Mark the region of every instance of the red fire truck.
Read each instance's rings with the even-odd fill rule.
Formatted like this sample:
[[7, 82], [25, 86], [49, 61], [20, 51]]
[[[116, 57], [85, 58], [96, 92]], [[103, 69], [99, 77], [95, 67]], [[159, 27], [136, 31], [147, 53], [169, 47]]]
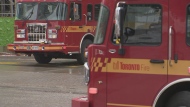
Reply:
[[80, 64], [84, 64], [85, 60], [84, 53], [87, 46], [93, 42], [94, 38], [94, 34], [96, 27], [97, 22], [99, 13], [101, 0], [42, 0], [17, 0], [16, 6], [15, 25], [14, 24], [15, 32], [15, 38], [14, 43], [7, 46], [8, 50], [12, 51], [16, 53], [23, 53], [29, 56], [33, 54], [35, 60], [39, 63], [48, 63], [54, 58], [75, 58]]
[[190, 32], [190, 0], [111, 0], [103, 0], [101, 6], [98, 23], [95, 36], [94, 42], [95, 43], [89, 46], [87, 56], [89, 61], [85, 65], [86, 70], [85, 75], [86, 82], [88, 85], [88, 96], [79, 98], [72, 99], [72, 107], [190, 107]]

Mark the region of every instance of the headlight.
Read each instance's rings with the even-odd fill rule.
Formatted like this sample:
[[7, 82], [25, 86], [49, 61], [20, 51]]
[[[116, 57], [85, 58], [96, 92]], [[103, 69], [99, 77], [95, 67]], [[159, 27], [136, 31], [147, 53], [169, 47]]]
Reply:
[[85, 71], [85, 84], [88, 85], [90, 78], [90, 70], [88, 64], [88, 63], [87, 61], [84, 65]]
[[17, 34], [17, 38], [25, 38], [25, 34]]
[[88, 58], [88, 52], [85, 52], [85, 58]]
[[16, 30], [18, 34], [20, 33], [24, 34], [25, 33], [25, 29], [18, 29]]
[[48, 38], [53, 39], [57, 38], [57, 30], [55, 29], [49, 29], [48, 32]]
[[25, 38], [25, 29], [18, 29], [16, 30], [17, 36], [17, 38]]
[[53, 39], [57, 38], [57, 34], [48, 34], [48, 38], [52, 38]]

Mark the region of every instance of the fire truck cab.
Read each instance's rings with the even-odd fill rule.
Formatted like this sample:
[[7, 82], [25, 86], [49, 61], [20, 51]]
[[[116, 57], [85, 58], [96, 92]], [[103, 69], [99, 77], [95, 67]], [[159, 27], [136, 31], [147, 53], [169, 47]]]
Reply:
[[95, 36], [94, 43], [88, 47], [88, 61], [85, 65], [85, 76], [86, 84], [88, 84], [88, 94], [86, 97], [74, 98], [72, 100], [72, 107], [190, 107], [190, 52], [190, 0], [185, 0], [181, 1], [177, 0], [111, 0], [103, 0], [101, 6], [98, 23]]
[[84, 56], [84, 52], [85, 52], [88, 45], [92, 43], [94, 39], [94, 34], [96, 27], [97, 22], [99, 13], [101, 0], [90, 1], [88, 0], [17, 0], [16, 5], [16, 9], [15, 22], [14, 26], [15, 30], [14, 43], [7, 45], [8, 50], [17, 53], [23, 53], [29, 56], [33, 54], [35, 60], [39, 63], [48, 63], [54, 58], [75, 58], [80, 64], [84, 64], [86, 60]]

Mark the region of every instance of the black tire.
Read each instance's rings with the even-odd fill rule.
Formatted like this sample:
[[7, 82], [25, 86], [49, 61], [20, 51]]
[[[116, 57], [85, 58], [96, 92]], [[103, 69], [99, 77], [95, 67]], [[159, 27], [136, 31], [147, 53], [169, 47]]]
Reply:
[[81, 49], [81, 53], [77, 55], [77, 60], [79, 64], [83, 65], [87, 60], [87, 58], [85, 58], [85, 51], [87, 47], [91, 44], [92, 44], [92, 41], [88, 39], [85, 39], [82, 44]]
[[166, 107], [190, 107], [190, 100], [189, 102], [190, 98], [190, 92], [188, 91], [181, 91], [183, 92], [179, 92], [175, 94], [170, 98]]
[[52, 57], [50, 56], [46, 56], [43, 54], [33, 54], [36, 61], [41, 64], [45, 64], [49, 63], [52, 59]]

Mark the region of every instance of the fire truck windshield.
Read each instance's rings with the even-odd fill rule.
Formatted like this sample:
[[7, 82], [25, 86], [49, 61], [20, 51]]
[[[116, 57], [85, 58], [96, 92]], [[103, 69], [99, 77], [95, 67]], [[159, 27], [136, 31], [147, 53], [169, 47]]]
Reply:
[[103, 43], [106, 31], [108, 20], [109, 12], [108, 8], [102, 5], [100, 11], [98, 22], [98, 23], [95, 36], [94, 43], [95, 44], [102, 44]]
[[39, 4], [39, 9], [37, 10], [39, 10], [37, 19], [42, 20], [64, 20], [66, 19], [67, 5], [63, 3], [55, 2], [44, 2]]
[[26, 2], [28, 3], [17, 3], [16, 7], [17, 7], [16, 11], [15, 20], [35, 20], [37, 16], [37, 7], [39, 5], [35, 2], [31, 2], [33, 3]]
[[17, 3], [16, 16], [15, 20], [64, 20], [66, 19], [67, 5], [65, 3], [53, 2], [40, 2], [39, 4], [34, 2], [30, 3], [28, 2], [26, 3]]

